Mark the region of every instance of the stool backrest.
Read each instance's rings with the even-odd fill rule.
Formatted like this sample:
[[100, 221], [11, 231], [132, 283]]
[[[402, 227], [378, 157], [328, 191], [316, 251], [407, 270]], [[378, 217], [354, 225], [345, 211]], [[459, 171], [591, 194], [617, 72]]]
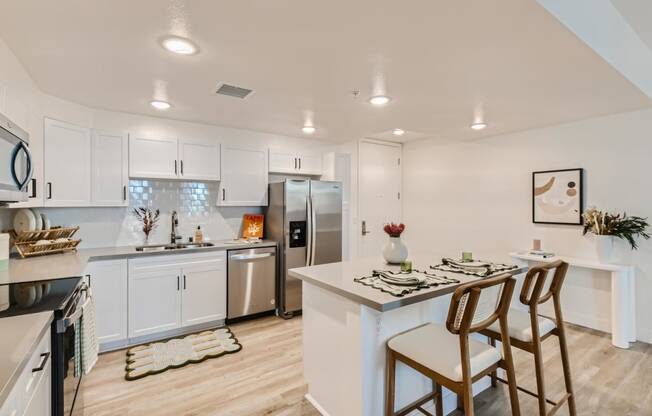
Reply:
[[[524, 280], [523, 286], [520, 295], [520, 302], [531, 307], [534, 307], [547, 301], [552, 297], [558, 297], [560, 293], [568, 267], [568, 263], [558, 260], [554, 262], [536, 265], [530, 268]], [[549, 274], [549, 270], [554, 270], [554, 274], [550, 279]]]
[[476, 281], [461, 285], [454, 292], [449, 309], [446, 326], [449, 331], [454, 334], [467, 334], [483, 330], [487, 328], [502, 316], [506, 316], [516, 282], [508, 272], [495, 277]]

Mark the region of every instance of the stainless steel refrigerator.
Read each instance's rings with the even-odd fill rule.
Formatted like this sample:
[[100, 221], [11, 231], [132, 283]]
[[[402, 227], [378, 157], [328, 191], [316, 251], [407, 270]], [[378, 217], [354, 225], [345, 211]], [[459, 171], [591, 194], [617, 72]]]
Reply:
[[269, 204], [266, 211], [265, 226], [265, 238], [276, 241], [279, 247], [278, 264], [277, 304], [279, 316], [289, 318], [301, 311], [302, 303], [301, 281], [288, 276], [287, 270], [293, 268], [341, 261], [342, 249], [342, 184], [337, 182], [286, 179], [285, 181], [269, 184]]

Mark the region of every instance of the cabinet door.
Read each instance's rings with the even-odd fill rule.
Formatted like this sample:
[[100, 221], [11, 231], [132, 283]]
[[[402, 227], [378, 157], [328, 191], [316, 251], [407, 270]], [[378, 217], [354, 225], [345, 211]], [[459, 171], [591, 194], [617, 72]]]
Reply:
[[41, 375], [37, 382], [37, 385], [33, 391], [31, 398], [28, 398], [27, 405], [23, 414], [23, 416], [50, 416], [52, 413], [52, 381], [51, 377], [52, 370], [51, 359], [47, 359], [46, 363], [41, 371]]
[[226, 261], [223, 259], [215, 260], [184, 266], [182, 270], [182, 326], [187, 326], [224, 319], [226, 318]]
[[95, 302], [96, 312], [96, 328], [99, 344], [123, 340], [128, 338], [127, 328], [128, 320], [127, 314], [128, 306], [128, 280], [127, 259], [90, 262], [85, 272], [90, 276], [89, 282]]
[[268, 155], [266, 150], [243, 148], [223, 145], [221, 155], [222, 175], [217, 204], [221, 206], [266, 206], [268, 202], [267, 194], [268, 182]]
[[220, 146], [217, 142], [212, 140], [190, 139], [179, 139], [179, 170], [180, 178], [184, 179], [217, 181], [220, 180]]
[[285, 173], [294, 174], [298, 173], [298, 158], [296, 154], [288, 152], [281, 152], [269, 151], [269, 172], [278, 173]]
[[322, 155], [303, 155], [298, 155], [299, 167], [298, 171], [300, 174], [313, 175], [322, 175]]
[[89, 129], [45, 118], [44, 141], [45, 206], [89, 206], [91, 201], [91, 142]]
[[128, 134], [114, 133], [94, 130], [92, 134], [92, 183], [91, 187], [92, 199], [92, 204], [98, 206], [128, 206], [127, 188], [128, 184]]
[[153, 271], [129, 271], [129, 337], [132, 338], [174, 329], [180, 327], [181, 275], [181, 269], [177, 267], [168, 267]]
[[177, 139], [169, 138], [145, 138], [144, 137], [129, 137], [129, 177], [134, 178], [152, 178], [175, 179], [178, 177], [178, 163], [177, 156], [178, 146]]

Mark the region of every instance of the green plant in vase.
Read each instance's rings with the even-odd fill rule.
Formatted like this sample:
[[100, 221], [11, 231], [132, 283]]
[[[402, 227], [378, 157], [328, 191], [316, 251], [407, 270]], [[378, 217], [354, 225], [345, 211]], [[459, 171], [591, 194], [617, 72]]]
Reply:
[[613, 238], [619, 238], [627, 241], [633, 250], [638, 250], [637, 238], [651, 239], [648, 230], [649, 224], [646, 218], [635, 216], [629, 216], [625, 213], [611, 213], [607, 211], [601, 211], [594, 207], [590, 207], [583, 215], [584, 224], [583, 235], [590, 233], [595, 234], [597, 243], [598, 256], [601, 261], [605, 263], [609, 262], [613, 245]]

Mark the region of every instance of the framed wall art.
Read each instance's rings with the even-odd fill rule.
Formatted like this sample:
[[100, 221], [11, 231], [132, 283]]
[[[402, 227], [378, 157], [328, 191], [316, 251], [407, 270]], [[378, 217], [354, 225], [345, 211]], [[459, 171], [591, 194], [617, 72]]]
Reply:
[[582, 225], [583, 201], [583, 168], [532, 172], [532, 214], [534, 223], [546, 224]]

